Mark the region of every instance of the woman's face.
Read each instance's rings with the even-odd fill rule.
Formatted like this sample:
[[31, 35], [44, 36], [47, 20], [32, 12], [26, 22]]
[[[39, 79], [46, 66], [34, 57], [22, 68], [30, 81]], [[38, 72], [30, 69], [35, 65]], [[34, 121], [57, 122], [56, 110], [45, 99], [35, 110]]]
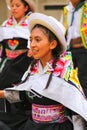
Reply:
[[33, 29], [30, 36], [30, 47], [32, 51], [34, 59], [35, 58], [36, 59], [40, 59], [40, 60], [42, 64], [42, 66], [45, 66], [46, 65], [46, 61], [47, 63], [51, 58], [52, 60], [52, 49], [56, 48], [55, 47], [53, 42], [54, 42], [56, 41], [49, 42], [48, 37], [44, 30], [41, 28], [37, 28], [37, 27]]
[[25, 12], [28, 10], [28, 6], [24, 6], [23, 2], [20, 1], [22, 0], [12, 0], [11, 3], [11, 14], [13, 15], [17, 22], [18, 22], [25, 16]]

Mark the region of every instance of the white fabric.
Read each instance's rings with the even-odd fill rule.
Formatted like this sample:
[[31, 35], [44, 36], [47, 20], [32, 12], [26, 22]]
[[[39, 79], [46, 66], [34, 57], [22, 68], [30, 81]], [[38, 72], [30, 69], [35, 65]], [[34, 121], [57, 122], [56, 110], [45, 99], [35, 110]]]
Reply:
[[18, 37], [28, 39], [29, 39], [29, 31], [28, 27], [24, 28], [18, 27], [13, 28], [9, 27], [0, 27], [0, 41], [3, 41], [1, 40], [11, 38]]
[[15, 27], [0, 27], [0, 42], [6, 39], [11, 39], [16, 37], [21, 38], [27, 39], [28, 41], [28, 48], [30, 48], [29, 36], [30, 34], [28, 27], [21, 27], [17, 26]]
[[[6, 97], [8, 101], [12, 103], [19, 102], [20, 98], [19, 97], [19, 92], [17, 91], [5, 91], [5, 99]], [[13, 99], [14, 99], [14, 100], [13, 101]]]
[[78, 115], [74, 115], [73, 114], [72, 119], [74, 130], [86, 130], [85, 127], [84, 119], [82, 118]]
[[40, 74], [39, 72], [39, 75], [31, 76], [29, 78], [26, 82], [18, 86], [16, 86], [12, 88], [8, 88], [5, 90], [14, 90], [21, 91], [25, 90], [27, 91], [31, 91], [33, 90], [42, 95], [50, 99], [52, 99], [58, 102], [59, 102], [68, 108], [74, 111], [80, 115], [87, 121], [87, 101], [78, 89], [72, 85], [68, 83], [62, 79], [58, 77], [54, 76], [52, 77], [52, 81], [51, 81], [49, 86], [48, 89], [45, 89], [45, 87], [49, 77], [49, 75], [45, 73], [47, 68], [45, 67], [46, 68], [42, 70]]

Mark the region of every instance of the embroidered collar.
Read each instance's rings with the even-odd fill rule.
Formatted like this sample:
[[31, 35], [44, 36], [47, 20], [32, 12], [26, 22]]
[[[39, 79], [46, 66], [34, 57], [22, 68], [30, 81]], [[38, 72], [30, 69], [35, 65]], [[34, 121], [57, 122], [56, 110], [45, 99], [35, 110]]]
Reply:
[[26, 16], [18, 23], [16, 21], [14, 17], [13, 16], [9, 16], [8, 20], [6, 22], [3, 26], [7, 26], [5, 27], [9, 26], [8, 27], [10, 26], [15, 27], [17, 25], [25, 27], [28, 26], [28, 22], [27, 24], [26, 20], [29, 16], [28, 15]]
[[48, 62], [47, 63], [45, 67], [43, 68], [45, 69], [43, 69], [41, 64], [39, 60], [36, 61], [36, 63], [30, 73], [31, 73], [32, 76], [33, 74], [36, 75], [44, 73], [49, 74], [53, 71], [53, 75], [61, 77], [65, 76], [68, 71], [67, 72], [68, 67], [70, 67], [69, 70], [71, 67], [71, 66], [70, 62], [68, 57], [70, 57], [67, 55], [68, 56], [66, 59], [64, 56], [59, 59], [56, 63], [56, 65], [55, 69], [53, 69], [52, 64], [53, 64], [53, 60], [51, 60]]
[[36, 63], [31, 71], [31, 74], [38, 74], [44, 72], [49, 72], [49, 74], [52, 70], [53, 71], [52, 65], [53, 61], [54, 60], [52, 60], [48, 62], [47, 63], [45, 67], [43, 68], [39, 59], [38, 61], [37, 59]]

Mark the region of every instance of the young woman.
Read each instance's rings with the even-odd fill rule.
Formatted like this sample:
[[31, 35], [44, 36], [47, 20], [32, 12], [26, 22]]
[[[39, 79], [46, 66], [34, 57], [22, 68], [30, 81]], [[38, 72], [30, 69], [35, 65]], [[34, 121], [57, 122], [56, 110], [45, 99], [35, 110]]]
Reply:
[[[66, 48], [66, 42], [64, 37], [65, 29], [62, 24], [58, 22], [55, 18], [39, 13], [34, 13], [30, 15], [29, 23], [31, 32], [30, 37], [30, 45], [33, 55], [34, 59], [33, 61], [26, 72], [22, 78], [22, 79], [24, 83], [21, 84], [12, 88], [8, 88], [4, 90], [0, 91], [0, 96], [1, 98], [5, 98], [12, 104], [16, 102], [22, 102], [24, 101], [32, 105], [31, 113], [28, 117], [28, 120], [21, 126], [21, 130], [66, 130], [75, 130], [79, 129], [80, 130], [84, 130], [84, 124], [83, 122], [84, 118], [87, 122], [87, 101], [78, 80], [76, 72], [73, 68], [71, 53], [67, 52], [65, 52]], [[68, 116], [64, 113], [69, 112]]]

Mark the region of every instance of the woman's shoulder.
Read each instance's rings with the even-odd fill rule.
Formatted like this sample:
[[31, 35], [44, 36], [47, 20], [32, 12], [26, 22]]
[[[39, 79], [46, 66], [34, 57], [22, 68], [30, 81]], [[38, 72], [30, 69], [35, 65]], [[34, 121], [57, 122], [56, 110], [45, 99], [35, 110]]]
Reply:
[[7, 26], [11, 26], [13, 20], [12, 16], [10, 16], [2, 23], [3, 24], [1, 25], [6, 27]]

